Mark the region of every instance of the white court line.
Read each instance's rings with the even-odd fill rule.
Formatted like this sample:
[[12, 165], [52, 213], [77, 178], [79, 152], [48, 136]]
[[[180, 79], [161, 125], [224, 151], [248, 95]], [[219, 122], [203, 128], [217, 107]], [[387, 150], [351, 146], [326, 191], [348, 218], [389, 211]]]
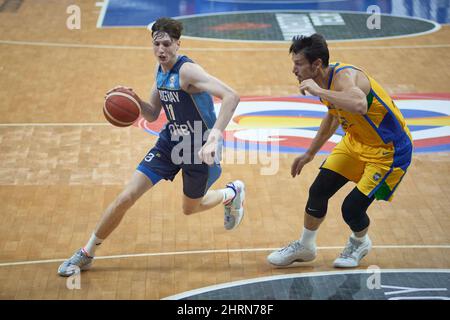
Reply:
[[153, 48], [146, 46], [130, 46], [108, 45], [85, 44], [67, 43], [46, 42], [24, 41], [0, 40], [0, 44], [11, 45], [39, 46], [51, 47], [74, 48], [82, 48], [105, 49], [113, 49], [134, 50], [150, 50]]
[[[109, 45], [86, 44], [47, 42], [24, 41], [0, 40], [0, 45], [13, 45], [36, 46], [52, 47], [71, 48], [80, 48], [103, 49], [134, 50], [152, 50], [152, 47], [144, 46], [131, 46]], [[335, 51], [360, 50], [375, 50], [398, 49], [427, 49], [450, 48], [450, 44], [435, 44], [433, 45], [407, 45], [385, 46], [366, 46], [330, 47], [330, 50]], [[276, 48], [266, 48], [262, 47], [248, 48], [220, 48], [214, 47], [200, 48], [190, 47], [183, 48], [182, 46], [181, 51], [203, 51], [210, 52], [214, 51], [223, 52], [234, 52], [259, 51], [263, 52], [278, 51], [288, 51], [288, 49], [284, 47]]]
[[[231, 249], [209, 250], [186, 251], [166, 252], [153, 253], [131, 254], [120, 255], [104, 256], [99, 256], [95, 257], [96, 260], [129, 258], [140, 257], [163, 256], [179, 255], [200, 254], [232, 253], [245, 252], [251, 252], [272, 251], [280, 249], [278, 248], [248, 248], [246, 249]], [[373, 246], [372, 248], [379, 249], [450, 249], [450, 245], [381, 245], [377, 246]], [[65, 261], [67, 259], [51, 259], [47, 260], [24, 261], [0, 263], [0, 267], [10, 266], [25, 265], [39, 264], [59, 262]], [[318, 250], [331, 250], [344, 249], [340, 246], [327, 246], [323, 247], [317, 247]]]
[[31, 127], [40, 127], [71, 126], [75, 127], [78, 126], [110, 126], [112, 125], [106, 122], [104, 123], [0, 123], [0, 127], [24, 127], [22, 126]]

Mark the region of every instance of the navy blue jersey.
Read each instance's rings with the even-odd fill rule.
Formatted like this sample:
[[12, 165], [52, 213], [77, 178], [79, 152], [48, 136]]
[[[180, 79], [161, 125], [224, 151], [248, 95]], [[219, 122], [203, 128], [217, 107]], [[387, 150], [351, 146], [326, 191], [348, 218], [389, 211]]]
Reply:
[[160, 136], [162, 139], [166, 139], [174, 141], [179, 141], [179, 136], [191, 136], [195, 132], [201, 135], [206, 131], [214, 126], [216, 119], [214, 108], [213, 100], [210, 94], [206, 92], [191, 94], [183, 90], [180, 86], [179, 70], [184, 63], [189, 62], [194, 62], [186, 56], [179, 56], [175, 64], [170, 71], [164, 73], [160, 65], [156, 77], [157, 87], [161, 103], [166, 115], [168, 121]]
[[160, 99], [168, 121], [162, 131], [156, 144], [147, 154], [136, 169], [144, 174], [155, 184], [161, 179], [173, 180], [181, 169], [183, 174], [183, 192], [188, 198], [197, 199], [203, 197], [211, 185], [220, 177], [221, 171], [220, 163], [209, 166], [201, 161], [198, 156], [198, 151], [205, 142], [204, 132], [213, 127], [216, 120], [212, 96], [206, 92], [190, 94], [181, 89], [179, 81], [179, 70], [184, 63], [193, 61], [185, 56], [179, 56], [173, 68], [165, 74], [159, 65], [156, 81]]

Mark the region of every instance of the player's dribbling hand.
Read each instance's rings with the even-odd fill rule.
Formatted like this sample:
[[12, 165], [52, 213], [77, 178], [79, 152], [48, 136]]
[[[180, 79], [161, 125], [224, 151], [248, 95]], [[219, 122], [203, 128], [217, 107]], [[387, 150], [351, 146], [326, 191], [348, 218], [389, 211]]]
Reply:
[[131, 94], [132, 97], [135, 98], [141, 107], [142, 109], [142, 101], [138, 95], [133, 91], [133, 88], [120, 85], [118, 85], [111, 89], [106, 93], [104, 98], [106, 99], [108, 95], [112, 93], [112, 92], [121, 91], [123, 92], [124, 91], [127, 93]]
[[216, 154], [218, 150], [220, 140], [222, 139], [222, 134], [220, 130], [214, 129], [212, 129], [205, 144], [202, 147], [198, 153], [200, 160], [209, 165], [213, 165], [216, 162], [218, 162], [218, 154]]
[[294, 179], [297, 175], [299, 175], [303, 168], [305, 164], [306, 164], [313, 160], [314, 156], [313, 156], [308, 153], [306, 153], [298, 157], [296, 157], [291, 167], [291, 174]]
[[133, 89], [131, 87], [121, 86], [123, 85], [118, 85], [111, 89], [106, 93], [105, 97], [106, 99], [106, 96], [113, 92], [117, 91], [121, 89], [123, 89], [131, 91], [134, 93]]

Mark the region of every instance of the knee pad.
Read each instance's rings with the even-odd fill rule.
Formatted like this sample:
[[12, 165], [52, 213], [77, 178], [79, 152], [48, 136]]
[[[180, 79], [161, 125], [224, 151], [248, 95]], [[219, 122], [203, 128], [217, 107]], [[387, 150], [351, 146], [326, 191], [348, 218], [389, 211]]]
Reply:
[[345, 198], [345, 199], [342, 205], [342, 213], [344, 221], [347, 223], [353, 232], [359, 232], [367, 228], [370, 224], [370, 220], [366, 212], [369, 206], [372, 202], [374, 198], [369, 198], [362, 193], [356, 188]]
[[322, 168], [320, 172], [315, 180], [311, 186], [309, 190], [309, 196], [307, 204], [305, 210], [306, 213], [316, 218], [322, 218], [327, 214], [328, 200], [349, 180], [344, 177], [330, 170]]
[[316, 218], [321, 219], [327, 214], [328, 201], [330, 199], [322, 194], [319, 183], [314, 182], [309, 190], [309, 197], [305, 208], [305, 212], [310, 215]]

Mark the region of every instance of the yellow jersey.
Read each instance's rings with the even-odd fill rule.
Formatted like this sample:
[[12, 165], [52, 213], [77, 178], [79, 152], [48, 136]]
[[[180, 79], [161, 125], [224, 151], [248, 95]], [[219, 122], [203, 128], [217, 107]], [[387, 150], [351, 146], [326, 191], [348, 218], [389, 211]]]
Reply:
[[409, 165], [411, 160], [412, 146], [412, 138], [403, 116], [392, 99], [387, 93], [375, 80], [360, 69], [352, 65], [341, 63], [336, 63], [329, 66], [332, 68], [328, 84], [328, 90], [334, 90], [333, 80], [340, 71], [350, 68], [358, 70], [364, 73], [370, 82], [370, 91], [367, 95], [368, 110], [366, 115], [362, 115], [345, 111], [325, 100], [321, 99], [322, 103], [328, 107], [328, 112], [337, 117], [345, 133], [344, 141], [348, 148], [359, 154], [361, 160], [373, 162], [382, 162], [393, 167], [398, 167], [406, 169]]

